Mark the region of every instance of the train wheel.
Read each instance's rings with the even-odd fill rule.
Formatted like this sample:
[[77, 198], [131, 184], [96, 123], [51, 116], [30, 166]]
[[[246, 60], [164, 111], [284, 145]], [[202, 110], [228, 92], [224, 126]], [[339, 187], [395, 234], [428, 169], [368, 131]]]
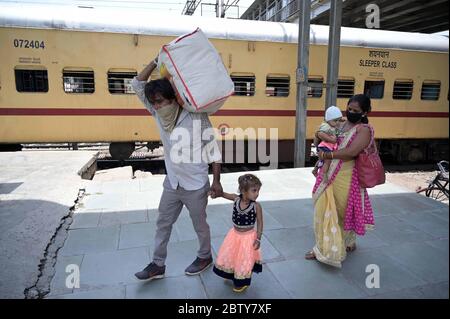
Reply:
[[115, 160], [123, 160], [127, 159], [131, 156], [135, 149], [135, 143], [133, 142], [113, 142], [115, 143], [110, 143], [109, 150], [111, 157]]

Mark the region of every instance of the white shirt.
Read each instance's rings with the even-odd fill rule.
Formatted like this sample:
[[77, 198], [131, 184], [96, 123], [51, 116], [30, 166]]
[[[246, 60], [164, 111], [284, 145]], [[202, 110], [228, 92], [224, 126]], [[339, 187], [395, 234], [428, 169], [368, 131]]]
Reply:
[[146, 81], [139, 81], [134, 77], [131, 84], [138, 97], [149, 111], [156, 119], [164, 149], [164, 158], [167, 176], [163, 186], [176, 189], [180, 186], [187, 190], [197, 190], [203, 187], [209, 182], [208, 175], [208, 164], [214, 162], [220, 162], [222, 158], [215, 136], [210, 134], [208, 140], [202, 140], [201, 136], [205, 128], [212, 128], [211, 124], [206, 113], [192, 113], [182, 109], [174, 129], [171, 133], [164, 130], [158, 115], [152, 105], [145, 96], [145, 90]]

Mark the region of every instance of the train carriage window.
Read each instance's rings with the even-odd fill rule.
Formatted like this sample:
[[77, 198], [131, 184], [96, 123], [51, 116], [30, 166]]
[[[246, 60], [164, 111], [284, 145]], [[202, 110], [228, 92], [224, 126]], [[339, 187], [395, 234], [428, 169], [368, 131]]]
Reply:
[[63, 71], [63, 84], [64, 92], [69, 93], [94, 93], [95, 89], [94, 75], [94, 71], [91, 69], [80, 69], [65, 68]]
[[48, 75], [47, 70], [43, 69], [21, 69], [15, 68], [15, 74], [16, 88], [18, 92], [48, 92]]
[[393, 99], [409, 100], [412, 98], [413, 90], [413, 81], [411, 80], [397, 80], [394, 82], [393, 93]]
[[340, 78], [339, 80], [338, 78], [337, 93], [337, 98], [349, 98], [353, 96], [354, 94], [355, 80], [352, 78]]
[[367, 80], [365, 81], [364, 90], [364, 94], [374, 99], [382, 99], [384, 95], [384, 91], [385, 81], [383, 80]]
[[424, 81], [422, 85], [421, 95], [421, 99], [424, 100], [437, 100], [439, 99], [441, 83], [440, 81]]
[[137, 71], [114, 71], [110, 70], [108, 73], [108, 89], [111, 94], [133, 94], [135, 93], [131, 86], [131, 82], [133, 78], [137, 75]]
[[307, 96], [311, 98], [318, 98], [322, 97], [323, 91], [323, 78], [321, 77], [309, 77], [308, 80], [308, 89]]
[[234, 95], [239, 96], [254, 96], [255, 94], [255, 75], [253, 74], [236, 73], [232, 73], [230, 76], [233, 82], [235, 87], [235, 91]]
[[290, 84], [290, 79], [289, 75], [281, 75], [271, 74], [266, 76], [266, 96], [282, 97], [286, 97], [289, 96]]

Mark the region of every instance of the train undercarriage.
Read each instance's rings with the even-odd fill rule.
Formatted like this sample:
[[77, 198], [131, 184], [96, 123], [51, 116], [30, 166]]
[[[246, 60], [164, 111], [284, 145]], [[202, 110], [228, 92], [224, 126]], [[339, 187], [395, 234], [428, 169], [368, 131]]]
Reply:
[[[399, 163], [410, 163], [436, 162], [449, 159], [449, 139], [398, 139], [396, 140], [388, 139], [377, 140], [377, 145], [382, 159]], [[281, 163], [293, 162], [294, 158], [294, 149], [295, 145], [294, 140], [279, 140], [276, 144], [276, 149], [277, 157], [272, 152], [271, 147], [274, 148], [275, 143], [268, 141], [257, 142], [251, 141], [223, 141], [219, 144], [223, 157], [224, 163], [249, 163], [253, 162], [265, 164], [269, 161]], [[109, 151], [112, 159], [119, 160], [124, 160], [130, 158], [136, 149], [136, 142], [113, 142], [109, 144]], [[23, 150], [23, 144], [0, 144], [0, 151], [7, 152]], [[305, 161], [310, 162], [315, 156], [314, 147], [311, 140], [307, 140], [306, 147], [307, 147]], [[149, 152], [161, 146], [160, 141], [151, 141], [140, 145], [145, 145]], [[76, 149], [77, 143], [64, 143], [72, 145], [72, 149]]]

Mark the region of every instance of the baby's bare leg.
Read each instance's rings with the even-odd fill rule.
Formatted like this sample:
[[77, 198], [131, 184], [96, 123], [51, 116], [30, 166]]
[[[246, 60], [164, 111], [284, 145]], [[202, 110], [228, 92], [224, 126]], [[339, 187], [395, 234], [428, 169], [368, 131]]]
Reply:
[[326, 182], [328, 179], [327, 175], [328, 173], [329, 167], [330, 169], [331, 160], [327, 159], [328, 160], [324, 160], [324, 163], [322, 167], [323, 177], [323, 178]]
[[317, 162], [316, 160], [316, 163], [313, 169], [312, 173], [316, 178], [318, 174], [318, 169], [319, 169], [318, 165], [320, 161], [319, 159]]

